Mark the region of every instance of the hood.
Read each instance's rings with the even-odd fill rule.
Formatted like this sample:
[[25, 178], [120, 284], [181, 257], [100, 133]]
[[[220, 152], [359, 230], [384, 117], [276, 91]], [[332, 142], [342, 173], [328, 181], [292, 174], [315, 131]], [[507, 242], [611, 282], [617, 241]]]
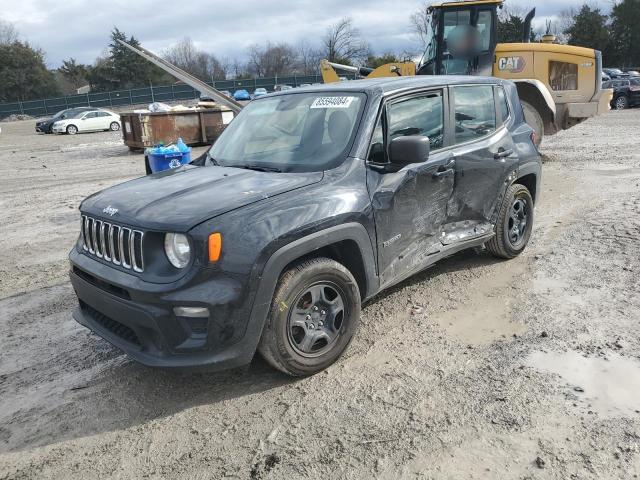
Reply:
[[[151, 230], [185, 232], [201, 222], [252, 203], [319, 182], [323, 177], [323, 172], [297, 173], [280, 173], [262, 172], [236, 168], [212, 166], [208, 167], [196, 167], [188, 165], [174, 170], [170, 170], [129, 181], [94, 194], [83, 201], [80, 208], [83, 214], [110, 219], [114, 222]], [[112, 216], [105, 213], [105, 208]]]

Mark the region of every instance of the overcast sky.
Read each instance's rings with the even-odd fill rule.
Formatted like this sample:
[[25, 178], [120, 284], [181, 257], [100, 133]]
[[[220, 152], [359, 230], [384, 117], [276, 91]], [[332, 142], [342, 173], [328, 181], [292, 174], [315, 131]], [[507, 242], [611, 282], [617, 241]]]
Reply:
[[[249, 45], [267, 41], [297, 43], [304, 41], [311, 43], [319, 42], [327, 27], [343, 17], [352, 17], [355, 24], [372, 47], [374, 52], [416, 50], [417, 43], [410, 31], [409, 17], [423, 2], [418, 0], [282, 0], [275, 2], [252, 0], [178, 0], [1, 0], [0, 17], [15, 24], [22, 38], [46, 51], [46, 62], [51, 68], [59, 66], [62, 60], [72, 57], [83, 63], [90, 63], [106, 49], [113, 26], [117, 26], [129, 35], [135, 35], [147, 49], [160, 53], [185, 36], [190, 36], [201, 49], [222, 57], [244, 57]], [[544, 20], [572, 7], [579, 7], [585, 0], [510, 0], [506, 5], [524, 10], [536, 5], [537, 17], [534, 26], [540, 29], [544, 24]], [[590, 0], [589, 4], [601, 5], [603, 9], [608, 10], [609, 1]]]

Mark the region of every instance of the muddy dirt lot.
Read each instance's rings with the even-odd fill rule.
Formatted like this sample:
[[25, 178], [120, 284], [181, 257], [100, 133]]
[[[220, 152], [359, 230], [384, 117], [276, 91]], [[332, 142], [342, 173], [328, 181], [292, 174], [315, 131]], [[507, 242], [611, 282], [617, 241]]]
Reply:
[[33, 121], [3, 124], [0, 139], [0, 478], [232, 478], [237, 479], [360, 478], [623, 479], [640, 477], [640, 110], [609, 113], [546, 141], [543, 187], [532, 243], [521, 258], [499, 262], [483, 252], [467, 252], [451, 258], [365, 305], [360, 332], [343, 360], [316, 377], [293, 381], [271, 370], [259, 358], [244, 371], [189, 374], [152, 370], [136, 364], [71, 320], [75, 297], [67, 279], [67, 254], [79, 231], [79, 200], [94, 191], [144, 173], [141, 155], [130, 155], [117, 136], [109, 133], [59, 137], [33, 135]]

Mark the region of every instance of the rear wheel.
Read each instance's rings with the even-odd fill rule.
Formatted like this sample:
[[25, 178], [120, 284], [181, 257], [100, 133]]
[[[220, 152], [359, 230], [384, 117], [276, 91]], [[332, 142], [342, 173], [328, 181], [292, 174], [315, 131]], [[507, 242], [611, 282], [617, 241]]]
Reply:
[[544, 124], [543, 119], [541, 115], [537, 109], [532, 105], [525, 101], [521, 101], [524, 113], [526, 123], [534, 130], [536, 137], [535, 143], [537, 147], [541, 144], [544, 134]]
[[512, 259], [521, 254], [529, 241], [532, 231], [534, 215], [534, 209], [533, 200], [529, 191], [524, 185], [514, 184], [507, 189], [499, 214], [496, 226], [496, 234], [486, 245], [487, 249], [494, 255], [501, 258]]
[[628, 108], [629, 106], [629, 102], [627, 97], [623, 95], [621, 96], [620, 96], [616, 99], [614, 104], [616, 109], [619, 110], [623, 110]]
[[259, 351], [270, 365], [292, 376], [304, 376], [314, 374], [325, 369], [337, 360], [349, 344], [357, 328], [361, 305], [359, 288], [352, 274], [342, 265], [328, 258], [319, 258], [304, 262], [285, 272], [281, 277], [277, 286], [268, 318], [260, 342]]
[[77, 132], [78, 134], [78, 128], [74, 125], [68, 125], [66, 128], [66, 133], [70, 135], [75, 135]]

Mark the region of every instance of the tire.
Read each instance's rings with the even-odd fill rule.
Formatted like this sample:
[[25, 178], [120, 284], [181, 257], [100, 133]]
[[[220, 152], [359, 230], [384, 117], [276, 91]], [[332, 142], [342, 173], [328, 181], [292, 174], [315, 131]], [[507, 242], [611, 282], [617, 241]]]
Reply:
[[531, 236], [534, 217], [534, 207], [533, 200], [529, 191], [526, 187], [520, 184], [513, 184], [507, 189], [498, 217], [495, 235], [486, 245], [488, 251], [497, 257], [507, 259], [515, 258], [523, 252], [527, 245]]
[[361, 305], [361, 299], [358, 285], [350, 271], [339, 263], [327, 258], [317, 258], [300, 263], [282, 274], [276, 288], [268, 318], [261, 337], [258, 350], [265, 360], [273, 367], [291, 376], [309, 376], [324, 370], [336, 361], [348, 346], [358, 327]]
[[70, 135], [74, 135], [78, 133], [78, 128], [74, 125], [68, 125], [66, 128], [66, 133]]
[[614, 102], [614, 106], [616, 110], [623, 110], [629, 108], [629, 101], [627, 97], [623, 95], [620, 95]]
[[521, 104], [523, 108], [526, 123], [533, 129], [536, 135], [536, 147], [539, 147], [542, 142], [544, 135], [544, 122], [542, 116], [534, 106], [527, 102], [521, 100]]
[[119, 131], [120, 129], [120, 124], [117, 122], [112, 122], [110, 125], [110, 130], [113, 131]]

